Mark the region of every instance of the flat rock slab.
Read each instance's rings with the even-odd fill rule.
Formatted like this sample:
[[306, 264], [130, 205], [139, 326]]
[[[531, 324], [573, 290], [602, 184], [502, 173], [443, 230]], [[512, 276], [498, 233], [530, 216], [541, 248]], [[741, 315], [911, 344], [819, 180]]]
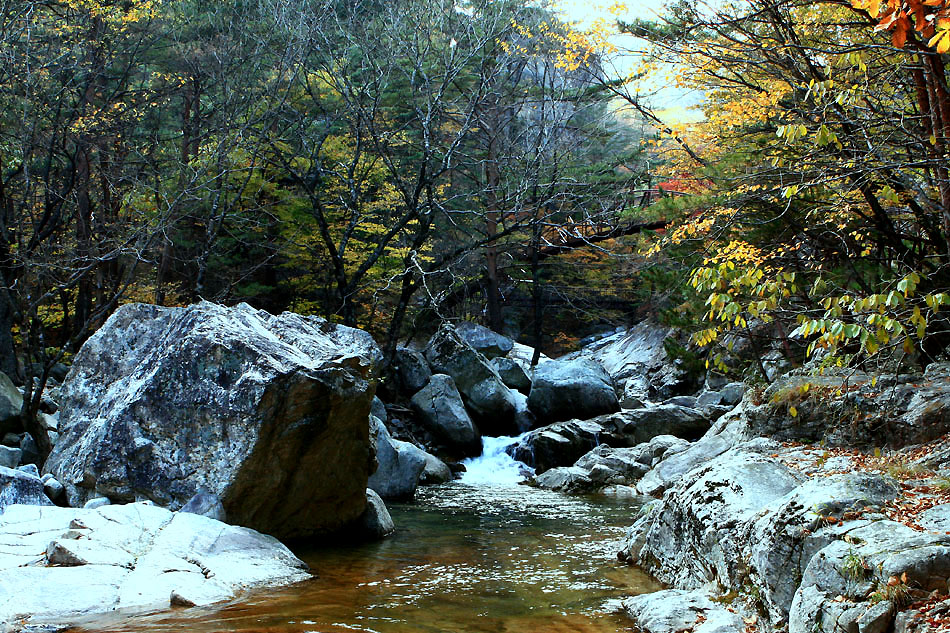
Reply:
[[238, 592], [259, 587], [285, 585], [311, 578], [306, 565], [277, 540], [247, 528], [231, 526], [209, 518], [189, 513], [177, 513], [146, 503], [105, 506], [94, 510], [22, 505], [9, 506], [0, 517], [0, 629], [42, 626], [61, 627], [95, 615], [121, 611], [130, 613], [178, 605], [204, 605], [233, 598]]
[[622, 604], [622, 609], [635, 624], [637, 629], [646, 633], [679, 633], [690, 630], [694, 633], [738, 633], [748, 630], [740, 616], [726, 609], [724, 605], [713, 601], [704, 590], [688, 591], [669, 589], [648, 594], [644, 594], [625, 600]]

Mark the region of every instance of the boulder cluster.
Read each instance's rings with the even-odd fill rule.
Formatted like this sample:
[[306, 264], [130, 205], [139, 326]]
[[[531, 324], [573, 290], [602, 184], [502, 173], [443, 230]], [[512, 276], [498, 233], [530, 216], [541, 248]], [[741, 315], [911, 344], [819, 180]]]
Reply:
[[[33, 625], [47, 620], [61, 626], [87, 613], [217, 602], [251, 586], [284, 584], [309, 578], [305, 565], [275, 538], [295, 539], [337, 534], [376, 539], [393, 531], [393, 523], [380, 497], [366, 485], [377, 464], [369, 422], [381, 353], [368, 333], [291, 313], [274, 316], [242, 304], [231, 309], [205, 302], [184, 308], [168, 308], [139, 304], [124, 305], [82, 346], [62, 384], [52, 388], [39, 418], [55, 447], [39, 472], [36, 444], [19, 424], [22, 396], [6, 376], [0, 376], [0, 421], [4, 432], [0, 466], [0, 622]], [[24, 596], [18, 588], [43, 585], [44, 590]]]

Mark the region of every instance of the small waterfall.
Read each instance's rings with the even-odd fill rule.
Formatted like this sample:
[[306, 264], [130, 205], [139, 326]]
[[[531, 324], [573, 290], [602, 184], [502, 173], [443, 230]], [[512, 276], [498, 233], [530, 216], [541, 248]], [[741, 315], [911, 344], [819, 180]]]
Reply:
[[482, 437], [483, 452], [479, 457], [466, 459], [462, 463], [466, 468], [459, 481], [464, 484], [508, 486], [515, 485], [525, 480], [528, 475], [533, 474], [533, 469], [522, 463], [513, 459], [505, 449], [520, 442], [528, 433], [514, 437]]

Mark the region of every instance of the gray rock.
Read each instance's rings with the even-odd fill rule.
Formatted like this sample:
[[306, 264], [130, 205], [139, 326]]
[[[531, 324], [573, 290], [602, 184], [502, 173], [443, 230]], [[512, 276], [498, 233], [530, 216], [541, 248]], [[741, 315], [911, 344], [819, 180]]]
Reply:
[[742, 382], [733, 382], [724, 386], [720, 391], [722, 398], [722, 403], [726, 405], [730, 405], [734, 406], [740, 402], [747, 388], [746, 384]]
[[433, 373], [421, 352], [404, 347], [397, 347], [394, 365], [400, 391], [407, 396], [413, 395], [425, 386]]
[[603, 426], [595, 421], [572, 420], [565, 422], [559, 422], [530, 432], [518, 443], [507, 449], [512, 457], [533, 467], [539, 474], [551, 468], [572, 465], [576, 460], [599, 444], [604, 430]]
[[694, 396], [684, 396], [675, 396], [666, 400], [664, 404], [694, 409], [698, 408], [698, 399]]
[[627, 616], [634, 622], [636, 629], [645, 633], [680, 633], [685, 630], [695, 633], [741, 633], [747, 630], [742, 618], [738, 614], [728, 611], [723, 604], [714, 602], [705, 590], [687, 591], [676, 589], [669, 589], [640, 595], [622, 601], [622, 607]]
[[[806, 481], [783, 497], [774, 501], [767, 509], [766, 513], [752, 524], [747, 535], [750, 566], [765, 607], [774, 621], [783, 620], [787, 615], [800, 582], [813, 555], [835, 538], [834, 531], [822, 530], [825, 525], [825, 517], [840, 517], [848, 512], [879, 510], [883, 504], [897, 496], [898, 490], [894, 483], [877, 474], [855, 473], [851, 474], [837, 474]], [[843, 586], [835, 595], [845, 592]]]
[[925, 529], [936, 532], [950, 532], [950, 504], [940, 504], [923, 511], [917, 518], [916, 522]]
[[444, 483], [453, 479], [453, 475], [451, 470], [448, 465], [438, 458], [426, 452], [424, 453], [426, 462], [422, 476], [420, 480], [420, 484], [427, 485], [432, 485]]
[[14, 448], [19, 448], [20, 438], [21, 433], [14, 433], [8, 432], [3, 435], [2, 442], [0, 442], [3, 446]]
[[411, 400], [413, 408], [418, 414], [422, 423], [436, 439], [451, 449], [460, 451], [464, 455], [478, 455], [481, 451], [480, 435], [465, 408], [454, 381], [450, 376], [442, 374], [434, 374], [425, 387], [414, 395]]
[[[643, 393], [623, 393], [624, 398], [633, 397], [647, 401], [659, 401], [685, 393], [691, 389], [688, 375], [673, 361], [668, 357], [665, 346], [665, 340], [674, 334], [673, 330], [648, 321], [643, 321], [630, 329], [596, 342], [577, 352], [567, 355], [562, 359], [588, 358], [601, 364], [617, 385], [625, 385], [632, 379], [644, 387]], [[628, 402], [624, 408], [634, 408]]]
[[82, 508], [87, 509], [96, 509], [113, 504], [110, 499], [106, 497], [96, 497], [86, 501]]
[[729, 378], [717, 372], [710, 371], [705, 375], [704, 385], [707, 390], [713, 391], [717, 391], [719, 390], [731, 382]]
[[385, 424], [389, 418], [385, 405], [380, 398], [373, 396], [370, 415], [376, 417]]
[[525, 394], [529, 393], [531, 386], [531, 380], [524, 368], [517, 362], [511, 358], [503, 357], [497, 357], [490, 360], [492, 365], [498, 373], [506, 386]]
[[583, 493], [592, 492], [603, 485], [605, 481], [595, 482], [589, 475], [589, 471], [581, 468], [570, 466], [572, 467], [558, 467], [550, 469], [537, 476], [535, 482], [542, 489], [573, 493]]
[[4, 512], [8, 507], [15, 504], [52, 505], [44, 491], [44, 484], [40, 478], [23, 471], [0, 466], [0, 513]]
[[37, 416], [37, 420], [45, 430], [54, 432], [58, 431], [59, 426], [58, 413], [49, 414], [51, 413], [38, 412]]
[[[614, 472], [620, 479], [619, 483], [629, 484], [638, 481], [657, 462], [662, 458], [666, 451], [679, 443], [686, 444], [685, 440], [678, 439], [671, 436], [661, 436], [658, 442], [645, 443], [634, 447], [616, 448], [603, 445], [599, 446], [583, 456], [576, 462], [575, 466], [586, 470], [590, 470], [597, 466], [604, 466]], [[668, 438], [671, 442], [667, 443]]]
[[[511, 350], [506, 357], [519, 364], [524, 371], [530, 375], [531, 370], [531, 362], [533, 359], [535, 348], [515, 342]], [[539, 354], [538, 364], [544, 363], [551, 360], [547, 355]]]
[[950, 361], [937, 361], [927, 365], [924, 372], [924, 378], [928, 380], [942, 380], [950, 377]]
[[485, 327], [469, 321], [463, 321], [455, 324], [455, 330], [465, 342], [488, 359], [506, 355], [514, 348], [512, 340]]
[[620, 432], [628, 438], [628, 445], [634, 445], [650, 441], [654, 437], [662, 435], [670, 435], [690, 440], [696, 440], [703, 436], [710, 428], [710, 422], [704, 412], [690, 407], [674, 404], [659, 404], [624, 412], [625, 422]]
[[199, 490], [189, 501], [184, 504], [180, 510], [182, 512], [188, 512], [223, 522], [227, 521], [226, 511], [220, 499], [214, 494], [204, 490]]
[[518, 433], [518, 404], [514, 394], [504, 383], [487, 358], [462, 340], [449, 324], [444, 324], [433, 336], [428, 343], [425, 354], [433, 372], [451, 376], [469, 411], [482, 432], [489, 435], [514, 435]]
[[205, 302], [181, 309], [138, 304], [123, 305], [82, 347], [62, 388], [61, 437], [44, 468], [65, 485], [72, 506], [98, 495], [121, 501], [148, 499], [177, 510], [202, 488], [220, 498], [230, 521], [289, 538], [332, 532], [356, 519], [364, 510], [366, 481], [373, 461], [367, 422], [373, 395], [371, 381], [381, 352], [367, 333], [290, 313], [273, 316], [244, 304], [228, 308]]
[[35, 464], [28, 464], [17, 467], [17, 470], [24, 472], [28, 474], [37, 478], [40, 478], [40, 474], [38, 469]]
[[701, 393], [696, 399], [696, 406], [699, 408], [710, 406], [720, 405], [723, 401], [723, 397], [721, 393], [717, 391], [708, 391], [708, 390]]
[[367, 486], [382, 498], [388, 500], [403, 500], [412, 498], [426, 466], [425, 452], [410, 443], [393, 439], [382, 421], [372, 416], [370, 423], [376, 449], [377, 469], [369, 478]]
[[22, 431], [22, 423], [20, 417], [20, 413], [22, 408], [23, 398], [21, 393], [6, 374], [0, 372], [0, 435], [11, 432], [18, 433]]
[[16, 468], [21, 462], [22, 451], [18, 448], [11, 448], [7, 446], [0, 446], [0, 466], [11, 468]]
[[65, 487], [52, 476], [47, 476], [49, 477], [42, 480], [45, 494], [50, 500], [59, 505], [63, 505], [66, 502]]
[[531, 390], [528, 397], [528, 406], [542, 424], [546, 424], [569, 419], [587, 419], [620, 410], [619, 402], [610, 377], [601, 365], [591, 360], [579, 359], [566, 361], [560, 360], [551, 361], [537, 367], [533, 376]]
[[658, 464], [643, 477], [637, 485], [637, 489], [642, 494], [649, 496], [660, 496], [674, 483], [694, 468], [709, 461], [727, 451], [734, 445], [734, 441], [727, 437], [715, 435], [705, 437], [691, 445], [685, 450], [669, 456]]
[[[242, 527], [233, 527], [205, 517], [186, 513], [174, 513], [150, 504], [113, 505], [94, 510], [18, 505], [10, 507], [0, 518], [0, 541], [14, 543], [0, 557], [0, 622], [23, 622], [27, 628], [61, 629], [94, 615], [119, 611], [131, 613], [169, 607], [174, 594], [184, 597], [192, 604], [208, 604], [233, 598], [237, 593], [256, 587], [284, 585], [310, 578], [306, 565], [275, 539]], [[23, 591], [23, 587], [42, 587], [41, 591]]]
[[[870, 448], [884, 446], [895, 448], [928, 442], [950, 432], [950, 378], [939, 378], [929, 381], [918, 375], [872, 375], [850, 371], [845, 374], [829, 373], [821, 376], [790, 374], [777, 379], [754, 401], [744, 400], [741, 405], [746, 414], [746, 437], [766, 436], [785, 441], [821, 442], [828, 446], [838, 446]], [[789, 415], [792, 405], [796, 411], [796, 416]], [[838, 421], [829, 425], [829, 420]]]
[[379, 494], [368, 488], [365, 493], [367, 498], [366, 509], [357, 522], [358, 535], [361, 540], [378, 540], [391, 534], [396, 530], [390, 514]]
[[783, 465], [749, 449], [738, 447], [695, 469], [668, 489], [661, 504], [642, 527], [645, 532], [641, 539], [643, 544], [639, 551], [630, 552], [631, 558], [662, 582], [686, 589], [698, 588], [711, 581], [728, 588], [740, 588], [746, 576], [745, 549], [746, 544], [741, 527], [750, 522], [773, 501], [785, 495], [797, 486], [798, 478]]
[[38, 447], [33, 437], [28, 433], [22, 433], [20, 443], [21, 456], [20, 461], [24, 464], [37, 464], [40, 457]]

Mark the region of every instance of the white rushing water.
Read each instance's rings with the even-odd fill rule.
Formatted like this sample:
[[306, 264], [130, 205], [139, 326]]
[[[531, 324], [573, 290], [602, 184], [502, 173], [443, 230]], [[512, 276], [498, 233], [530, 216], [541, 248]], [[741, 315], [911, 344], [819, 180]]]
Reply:
[[528, 475], [532, 474], [533, 470], [523, 463], [515, 460], [506, 453], [505, 449], [520, 442], [527, 433], [514, 437], [482, 437], [483, 452], [479, 457], [466, 459], [462, 463], [466, 469], [459, 481], [464, 484], [477, 485], [489, 485], [506, 486], [515, 485], [525, 480]]

